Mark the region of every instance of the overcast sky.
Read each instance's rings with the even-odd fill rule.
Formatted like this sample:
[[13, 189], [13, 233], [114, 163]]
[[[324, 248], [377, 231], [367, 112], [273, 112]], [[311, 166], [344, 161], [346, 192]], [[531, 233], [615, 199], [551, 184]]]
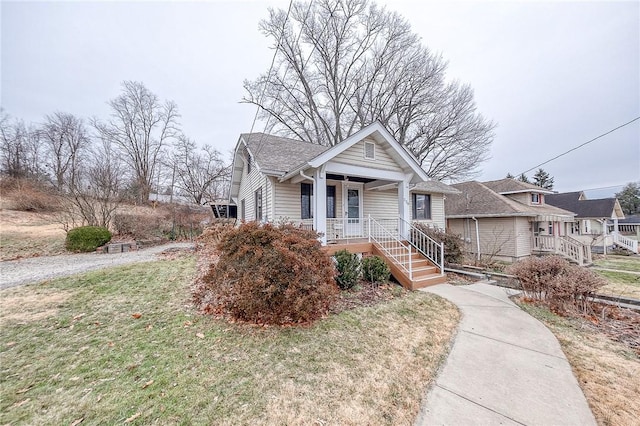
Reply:
[[[29, 122], [41, 122], [44, 116], [58, 110], [86, 117], [106, 117], [109, 112], [106, 102], [119, 94], [122, 80], [139, 80], [163, 99], [173, 99], [179, 106], [183, 131], [201, 144], [211, 144], [223, 152], [231, 151], [241, 133], [250, 131], [256, 108], [239, 102], [243, 95], [242, 80], [253, 79], [268, 69], [273, 54], [269, 41], [257, 29], [269, 6], [286, 8], [289, 1], [125, 2], [16, 2], [1, 0], [1, 57], [0, 100], [5, 112]], [[443, 54], [449, 62], [447, 77], [471, 84], [475, 91], [478, 111], [498, 124], [490, 160], [482, 165], [480, 180], [500, 179], [508, 173], [517, 174], [640, 116], [640, 1], [567, 2], [407, 1], [379, 1], [406, 17], [428, 47]], [[564, 191], [617, 186], [640, 179], [640, 120], [542, 167], [555, 177], [555, 190]], [[591, 197], [607, 195], [620, 187], [590, 193]]]

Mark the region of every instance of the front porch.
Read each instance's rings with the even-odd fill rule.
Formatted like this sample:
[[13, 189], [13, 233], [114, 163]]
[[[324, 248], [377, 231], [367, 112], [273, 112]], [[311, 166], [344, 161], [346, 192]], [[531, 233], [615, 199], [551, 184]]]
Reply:
[[591, 247], [579, 241], [567, 236], [553, 235], [535, 235], [533, 239], [533, 250], [538, 253], [555, 254], [562, 256], [576, 263], [581, 266], [585, 266], [593, 264], [592, 259]]
[[[326, 239], [327, 243], [323, 248], [330, 256], [343, 249], [350, 252], [365, 255], [376, 255], [382, 257], [389, 267], [393, 276], [403, 287], [414, 290], [428, 286], [446, 282], [446, 276], [444, 272], [444, 245], [435, 241], [418, 229], [410, 222], [406, 222], [399, 218], [377, 219], [369, 216], [365, 219], [346, 218], [342, 219], [327, 219], [326, 229], [331, 233]], [[301, 221], [301, 226], [310, 229], [314, 229], [312, 223]]]

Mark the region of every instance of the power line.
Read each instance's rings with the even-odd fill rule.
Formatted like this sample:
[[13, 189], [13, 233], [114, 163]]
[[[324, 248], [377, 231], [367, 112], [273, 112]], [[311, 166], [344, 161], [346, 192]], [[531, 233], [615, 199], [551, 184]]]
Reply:
[[559, 158], [586, 145], [591, 143], [609, 134], [630, 124], [636, 121], [640, 120], [640, 115], [630, 121], [623, 124], [600, 135], [571, 149], [556, 156], [525, 171], [517, 175], [522, 175]]

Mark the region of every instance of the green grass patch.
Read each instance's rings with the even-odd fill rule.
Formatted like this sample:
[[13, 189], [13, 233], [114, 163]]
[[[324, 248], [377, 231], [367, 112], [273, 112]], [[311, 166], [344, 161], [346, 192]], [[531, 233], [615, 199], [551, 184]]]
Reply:
[[616, 271], [617, 272], [609, 271], [595, 270], [595, 272], [606, 280], [608, 284], [601, 288], [598, 292], [615, 296], [631, 297], [640, 299], [640, 275]]
[[177, 259], [120, 267], [0, 292], [0, 424], [69, 424], [83, 418], [83, 424], [113, 423], [144, 424], [301, 424], [322, 423], [412, 424], [419, 407], [420, 399], [445, 356], [458, 319], [457, 309], [441, 298], [418, 292], [371, 307], [359, 308], [326, 318], [306, 328], [266, 328], [231, 324], [193, 312], [189, 298], [189, 286], [195, 273], [195, 258], [186, 255]]
[[634, 257], [610, 256], [605, 257], [595, 261], [594, 265], [598, 267], [617, 270], [626, 271], [640, 272], [640, 258]]

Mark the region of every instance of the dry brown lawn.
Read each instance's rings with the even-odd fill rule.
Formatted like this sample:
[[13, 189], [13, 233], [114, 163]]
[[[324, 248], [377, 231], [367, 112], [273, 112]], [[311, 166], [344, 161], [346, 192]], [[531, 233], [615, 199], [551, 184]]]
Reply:
[[54, 214], [16, 211], [4, 209], [0, 209], [0, 260], [7, 260], [44, 255], [53, 255], [65, 252], [64, 243], [66, 235], [60, 224], [56, 222]]
[[0, 424], [124, 424], [204, 424], [271, 424], [412, 425], [426, 391], [446, 356], [459, 316], [457, 309], [443, 299], [417, 291], [373, 306], [362, 307], [331, 315], [308, 327], [258, 327], [229, 323], [196, 313], [189, 302], [189, 290], [196, 270], [194, 256], [178, 256], [173, 259], [127, 266], [1, 291], [0, 366]]
[[625, 426], [638, 424], [640, 409], [640, 357], [629, 347], [611, 340], [606, 335], [596, 331], [577, 320], [560, 317], [543, 308], [525, 304], [522, 306], [530, 313], [545, 323], [557, 337], [571, 365], [580, 385], [599, 424], [607, 426]]

